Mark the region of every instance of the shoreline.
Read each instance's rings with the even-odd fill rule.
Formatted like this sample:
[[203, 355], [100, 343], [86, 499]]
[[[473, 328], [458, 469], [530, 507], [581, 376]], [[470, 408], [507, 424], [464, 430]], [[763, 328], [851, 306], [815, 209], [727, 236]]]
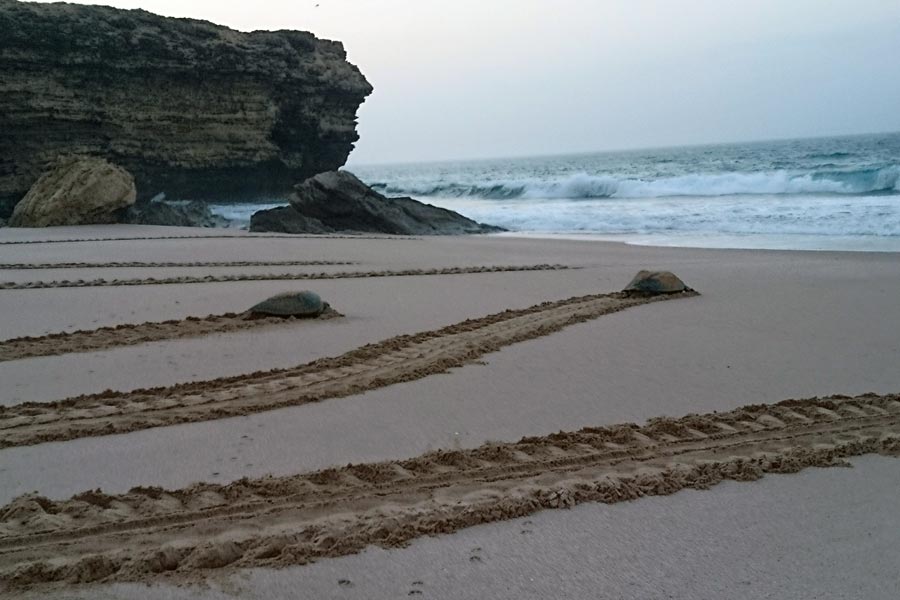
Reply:
[[[59, 243], [67, 241], [80, 242], [119, 241], [123, 239], [231, 239], [235, 238], [276, 239], [375, 239], [390, 240], [413, 239], [441, 239], [490, 238], [603, 243], [646, 248], [721, 251], [878, 254], [900, 253], [900, 238], [851, 236], [771, 235], [756, 234], [699, 236], [695, 235], [669, 236], [634, 234], [615, 234], [564, 232], [511, 231], [496, 233], [454, 235], [450, 236], [409, 236], [356, 232], [325, 234], [289, 234], [253, 232], [237, 227], [203, 228], [124, 224], [112, 224], [34, 228], [0, 228], [0, 247], [21, 244]], [[848, 244], [868, 242], [869, 246], [888, 246], [884, 248], [870, 247], [799, 247], [785, 243], [779, 245], [778, 239], [792, 239], [797, 242], [813, 244], [822, 240], [839, 238]], [[716, 245], [715, 240], [758, 240], [768, 245]], [[675, 240], [695, 240], [704, 238], [712, 241], [707, 244], [675, 243]]]
[[[619, 243], [627, 245], [663, 248], [671, 248], [723, 250], [817, 252], [890, 253], [900, 253], [900, 238], [882, 237], [865, 238], [861, 237], [797, 235], [793, 234], [781, 235], [748, 234], [738, 235], [709, 234], [711, 235], [687, 234], [681, 236], [672, 236], [633, 234], [618, 234], [559, 232], [535, 232], [520, 231], [488, 234], [501, 237], [554, 240], [559, 239]], [[824, 240], [833, 240], [839, 238], [840, 247], [815, 246]], [[792, 239], [794, 244], [782, 240]], [[739, 240], [743, 240], [745, 245], [740, 245]], [[704, 239], [709, 241], [705, 244], [701, 243]]]

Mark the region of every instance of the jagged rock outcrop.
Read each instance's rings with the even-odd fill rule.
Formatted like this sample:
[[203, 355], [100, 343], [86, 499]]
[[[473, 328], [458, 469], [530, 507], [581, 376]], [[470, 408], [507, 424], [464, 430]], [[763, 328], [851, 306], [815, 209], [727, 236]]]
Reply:
[[[277, 231], [293, 233], [316, 233], [342, 231], [371, 232], [405, 235], [450, 235], [497, 232], [503, 228], [480, 224], [453, 211], [422, 203], [411, 198], [387, 198], [371, 188], [347, 171], [334, 171], [317, 175], [296, 186], [290, 200], [290, 207], [261, 212], [254, 215], [255, 231]], [[276, 229], [263, 229], [264, 224], [278, 216], [293, 229], [300, 229], [305, 222], [315, 229], [325, 230], [287, 231], [287, 227]], [[290, 214], [292, 209], [297, 216]]]
[[42, 4], [0, 0], [0, 212], [22, 198], [50, 161], [69, 154], [101, 156], [129, 170], [136, 179], [140, 202], [165, 192], [172, 199], [244, 200], [261, 197], [286, 197], [296, 182], [343, 165], [358, 136], [355, 130], [357, 108], [372, 89], [358, 69], [347, 61], [342, 44], [297, 31], [243, 33], [202, 21], [166, 18], [143, 11], [58, 3]]
[[179, 202], [152, 201], [130, 207], [121, 217], [120, 222], [132, 224], [187, 227], [203, 227], [208, 228], [227, 227], [229, 223], [228, 219], [213, 213], [207, 204], [199, 201]]
[[316, 219], [309, 218], [299, 213], [291, 206], [286, 206], [258, 211], [252, 215], [249, 230], [253, 232], [264, 232], [297, 234], [310, 233], [315, 234], [328, 233], [333, 231]]
[[15, 208], [9, 222], [11, 227], [38, 227], [91, 224], [118, 223], [120, 211], [135, 203], [136, 193], [134, 178], [125, 170], [102, 159], [90, 157], [68, 157], [58, 160], [46, 174], [41, 176]]

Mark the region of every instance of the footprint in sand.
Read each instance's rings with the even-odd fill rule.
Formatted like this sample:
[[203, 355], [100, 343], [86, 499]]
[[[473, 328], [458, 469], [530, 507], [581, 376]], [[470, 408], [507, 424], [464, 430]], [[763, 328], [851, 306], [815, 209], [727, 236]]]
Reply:
[[425, 584], [421, 581], [415, 581], [410, 585], [414, 588], [408, 592], [408, 596], [420, 596], [425, 593], [420, 589], [415, 589], [421, 587]]
[[533, 525], [533, 524], [534, 523], [529, 520], [527, 520], [523, 522], [523, 524], [524, 528], [519, 532], [524, 535], [528, 535], [533, 533], [533, 530], [529, 527]]

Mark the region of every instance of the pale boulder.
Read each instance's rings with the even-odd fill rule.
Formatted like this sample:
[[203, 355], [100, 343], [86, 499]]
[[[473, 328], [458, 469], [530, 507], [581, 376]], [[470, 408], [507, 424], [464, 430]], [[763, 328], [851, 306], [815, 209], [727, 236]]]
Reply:
[[9, 222], [11, 227], [37, 227], [116, 223], [118, 211], [134, 204], [136, 197], [136, 189], [133, 176], [125, 170], [103, 159], [90, 157], [70, 157], [59, 159], [41, 176], [15, 208]]

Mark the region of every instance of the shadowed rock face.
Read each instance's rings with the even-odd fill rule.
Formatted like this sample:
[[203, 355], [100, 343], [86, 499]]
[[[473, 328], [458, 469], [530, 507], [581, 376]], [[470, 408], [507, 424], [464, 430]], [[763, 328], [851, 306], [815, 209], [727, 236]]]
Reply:
[[321, 221], [300, 214], [291, 205], [258, 211], [252, 215], [249, 230], [253, 232], [268, 232], [298, 234], [310, 233], [314, 234], [329, 233], [335, 230], [325, 226]]
[[373, 89], [356, 67], [347, 62], [341, 43], [318, 39], [310, 33], [291, 31], [243, 33], [201, 21], [165, 18], [147, 12], [64, 4], [36, 4], [0, 0], [0, 208], [22, 198], [50, 161], [62, 154], [97, 155], [123, 166], [135, 176], [140, 201], [164, 192], [169, 198], [237, 200], [287, 195], [296, 182], [343, 165], [356, 140], [356, 110]]
[[228, 220], [211, 212], [208, 204], [197, 201], [191, 201], [183, 203], [171, 203], [150, 201], [131, 207], [120, 215], [120, 222], [134, 224], [185, 227], [201, 227], [212, 228], [228, 226]]
[[406, 235], [456, 235], [500, 232], [502, 228], [478, 223], [453, 211], [419, 202], [411, 198], [387, 198], [365, 184], [349, 171], [324, 172], [297, 185], [290, 199], [290, 206], [257, 212], [251, 219], [251, 231], [272, 231], [292, 233], [365, 232]]

